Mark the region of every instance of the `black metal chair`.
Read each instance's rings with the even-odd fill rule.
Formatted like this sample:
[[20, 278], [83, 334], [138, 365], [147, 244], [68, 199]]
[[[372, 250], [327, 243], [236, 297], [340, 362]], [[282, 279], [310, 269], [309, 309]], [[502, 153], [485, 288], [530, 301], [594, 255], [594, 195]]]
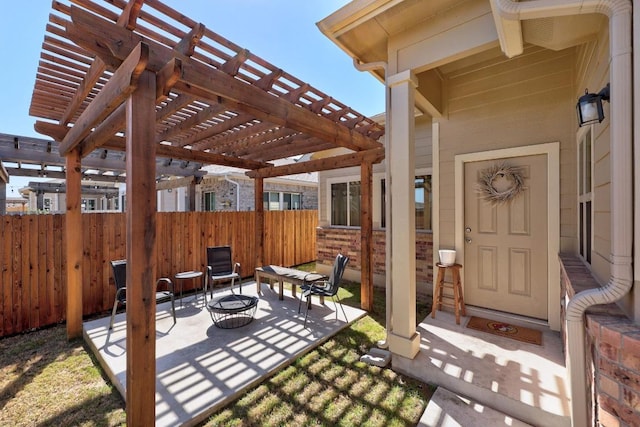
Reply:
[[[308, 311], [311, 304], [311, 298], [313, 295], [327, 297], [331, 297], [336, 307], [336, 321], [338, 318], [338, 314], [337, 310], [336, 297], [347, 322], [349, 322], [347, 316], [338, 294], [339, 289], [343, 274], [346, 268], [349, 258], [339, 253], [335, 260], [332, 272], [328, 278], [324, 278], [310, 282], [304, 281], [301, 286], [302, 294], [299, 301], [298, 313], [300, 313], [302, 298], [306, 298], [306, 308], [304, 326], [306, 326]], [[317, 273], [310, 273], [315, 275]]]
[[[241, 267], [240, 263], [233, 263], [231, 250], [231, 246], [217, 246], [213, 247], [207, 247], [207, 276], [205, 282], [205, 304], [206, 302], [206, 292], [210, 282], [212, 287], [215, 282], [226, 282], [231, 281], [231, 288], [232, 294], [236, 278], [239, 282], [240, 293], [242, 293]], [[209, 294], [213, 294], [212, 288]]]
[[[115, 261], [111, 261], [111, 263], [116, 291], [110, 322], [109, 329], [113, 329], [114, 319], [119, 305], [126, 306], [126, 260], [117, 260]], [[176, 321], [174, 294], [174, 287], [172, 281], [167, 278], [159, 278], [156, 283], [156, 302], [164, 302], [170, 300], [171, 304], [173, 319], [175, 325]], [[167, 286], [168, 290], [157, 290], [159, 285], [163, 284]]]

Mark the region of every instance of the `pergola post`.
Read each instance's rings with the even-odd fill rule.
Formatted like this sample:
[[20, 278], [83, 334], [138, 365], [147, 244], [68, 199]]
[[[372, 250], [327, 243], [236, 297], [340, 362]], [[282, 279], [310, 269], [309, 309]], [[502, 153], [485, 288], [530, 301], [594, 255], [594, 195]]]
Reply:
[[126, 343], [127, 349], [126, 402], [127, 424], [133, 426], [150, 426], [155, 424], [156, 338], [155, 262], [156, 224], [156, 166], [155, 117], [156, 79], [154, 72], [143, 71], [139, 78], [138, 86], [126, 102], [126, 179], [127, 201], [126, 206], [127, 282], [127, 324]]
[[372, 243], [372, 234], [373, 230], [372, 215], [372, 180], [373, 166], [371, 162], [363, 162], [361, 165], [361, 201], [360, 205], [361, 227], [361, 308], [370, 312], [373, 308], [373, 281], [372, 258], [373, 254]]
[[81, 159], [80, 150], [77, 148], [70, 151], [66, 156], [66, 202], [65, 225], [67, 271], [67, 287], [66, 310], [67, 336], [69, 340], [80, 337], [82, 333], [83, 295], [82, 277], [83, 237], [83, 227], [78, 225], [82, 223], [81, 202]]
[[254, 179], [255, 213], [255, 242], [256, 246], [255, 251], [255, 257], [256, 267], [259, 267], [263, 265], [264, 244], [264, 215], [263, 192], [263, 178], [258, 177]]

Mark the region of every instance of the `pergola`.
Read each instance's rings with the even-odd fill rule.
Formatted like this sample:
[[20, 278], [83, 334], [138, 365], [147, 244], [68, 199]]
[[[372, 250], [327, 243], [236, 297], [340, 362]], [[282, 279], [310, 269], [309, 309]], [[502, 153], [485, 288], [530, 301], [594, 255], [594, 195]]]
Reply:
[[[384, 146], [378, 141], [385, 131], [380, 125], [167, 6], [156, 0], [72, 0], [73, 5], [55, 0], [44, 42], [29, 113], [43, 120], [36, 121], [35, 130], [58, 140], [60, 155], [66, 158], [67, 220], [70, 225], [80, 222], [80, 196], [83, 159], [99, 148], [126, 152], [127, 224], [128, 293], [127, 298], [127, 416], [129, 425], [153, 425], [155, 418], [154, 390], [155, 376], [155, 304], [150, 283], [154, 284], [156, 157], [244, 168], [255, 181], [256, 233], [256, 265], [262, 265], [263, 231], [263, 179], [271, 177], [356, 166], [361, 166], [362, 308], [371, 310], [372, 300], [371, 238], [372, 232], [371, 209], [372, 165], [384, 159]], [[82, 335], [82, 236], [75, 227], [67, 227], [67, 334], [69, 338]], [[277, 167], [268, 162], [276, 159], [321, 151], [326, 153], [313, 160]]]

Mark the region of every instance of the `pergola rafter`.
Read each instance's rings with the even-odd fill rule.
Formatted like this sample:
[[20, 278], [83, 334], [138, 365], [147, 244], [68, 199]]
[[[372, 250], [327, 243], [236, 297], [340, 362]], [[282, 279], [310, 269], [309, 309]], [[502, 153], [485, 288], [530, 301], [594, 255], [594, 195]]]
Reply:
[[[361, 166], [363, 203], [361, 215], [362, 231], [362, 308], [372, 309], [371, 230], [371, 166], [384, 158], [383, 144], [377, 140], [385, 133], [382, 126], [264, 60], [156, 0], [61, 0], [54, 1], [30, 107], [30, 114], [39, 118], [36, 129], [60, 142], [60, 154], [66, 157], [67, 222], [80, 222], [80, 182], [83, 161], [103, 151], [125, 151], [127, 194], [136, 195], [127, 201], [127, 282], [136, 284], [128, 288], [127, 355], [127, 417], [130, 425], [150, 425], [154, 423], [155, 310], [154, 299], [148, 294], [155, 270], [152, 255], [155, 248], [155, 179], [159, 165], [155, 156], [191, 162], [226, 165], [245, 169], [255, 182], [256, 222], [256, 265], [262, 265], [264, 218], [262, 199], [264, 178], [354, 166]], [[72, 265], [67, 278], [67, 328], [69, 337], [80, 335], [82, 315], [78, 299], [82, 299], [81, 249], [82, 235], [67, 233], [67, 257]], [[309, 160], [282, 167], [274, 167], [269, 161], [339, 148], [340, 156]], [[171, 167], [171, 160], [161, 166]]]

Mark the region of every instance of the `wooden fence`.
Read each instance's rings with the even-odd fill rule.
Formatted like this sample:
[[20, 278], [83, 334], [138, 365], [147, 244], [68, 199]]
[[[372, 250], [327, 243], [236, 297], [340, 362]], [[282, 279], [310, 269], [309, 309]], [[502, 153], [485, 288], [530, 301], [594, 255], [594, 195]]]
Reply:
[[[0, 217], [0, 267], [0, 337], [34, 329], [64, 321], [66, 314], [66, 292], [65, 215], [6, 215]], [[157, 214], [157, 277], [173, 277], [177, 272], [193, 270], [206, 271], [206, 246], [231, 245], [234, 261], [241, 263], [243, 277], [253, 276], [255, 265], [254, 212], [174, 212]], [[115, 291], [109, 261], [126, 257], [126, 231], [125, 214], [121, 213], [82, 214], [82, 224], [77, 224], [78, 230], [83, 232], [83, 314], [87, 316], [106, 312], [112, 307]], [[265, 213], [264, 263], [291, 266], [315, 260], [317, 211], [274, 211]], [[194, 288], [192, 281], [184, 281], [185, 291]]]

